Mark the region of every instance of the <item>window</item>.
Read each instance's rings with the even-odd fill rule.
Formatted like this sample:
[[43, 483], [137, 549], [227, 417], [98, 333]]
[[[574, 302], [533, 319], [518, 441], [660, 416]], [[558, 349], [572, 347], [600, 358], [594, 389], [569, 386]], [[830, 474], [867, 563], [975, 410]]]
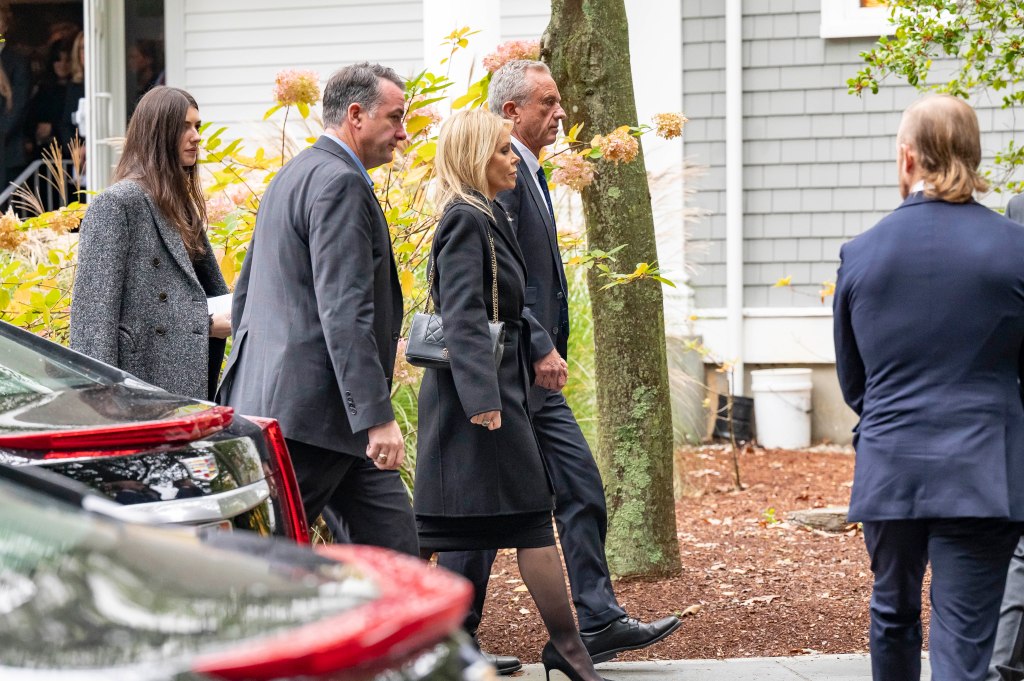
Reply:
[[889, 10], [885, 5], [885, 0], [821, 0], [820, 38], [877, 37], [891, 32], [889, 21]]

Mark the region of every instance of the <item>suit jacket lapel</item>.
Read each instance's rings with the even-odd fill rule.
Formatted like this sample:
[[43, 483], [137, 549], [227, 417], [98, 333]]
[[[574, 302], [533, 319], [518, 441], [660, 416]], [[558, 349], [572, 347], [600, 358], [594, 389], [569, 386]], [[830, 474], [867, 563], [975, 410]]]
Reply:
[[507, 214], [502, 206], [493, 200], [490, 204], [495, 216], [490, 222], [499, 236], [504, 240], [511, 250], [525, 273], [527, 269], [525, 259], [522, 253], [517, 240], [509, 222]]
[[194, 282], [197, 287], [203, 289], [185, 248], [184, 243], [178, 230], [172, 225], [155, 204], [149, 194], [143, 191], [146, 202], [157, 229], [158, 233], [177, 264], [190, 280]]
[[[552, 257], [560, 262], [561, 256], [558, 246], [556, 229], [553, 218], [548, 208], [547, 203], [540, 191], [534, 178], [530, 177], [525, 160], [521, 160], [520, 166], [526, 173], [520, 172], [516, 180], [524, 182], [537, 210], [545, 225]], [[522, 156], [514, 144], [513, 149], [517, 155]]]

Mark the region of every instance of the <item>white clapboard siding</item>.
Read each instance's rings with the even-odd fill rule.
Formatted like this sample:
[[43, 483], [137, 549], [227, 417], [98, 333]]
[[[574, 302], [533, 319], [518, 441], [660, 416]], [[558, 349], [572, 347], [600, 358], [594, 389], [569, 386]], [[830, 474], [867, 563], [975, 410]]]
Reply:
[[394, 68], [405, 77], [423, 68], [423, 6], [418, 0], [295, 0], [286, 5], [275, 0], [167, 0], [167, 11], [180, 14], [168, 21], [168, 77], [171, 84], [186, 88], [198, 99], [204, 120], [231, 127], [231, 134], [250, 136], [258, 130], [264, 112], [273, 104], [272, 91], [276, 74], [283, 69], [309, 69], [320, 74], [321, 87], [337, 68], [360, 61], [380, 62]]
[[550, 0], [501, 0], [501, 21], [502, 41], [525, 39], [530, 40], [539, 39], [546, 28], [550, 17]]

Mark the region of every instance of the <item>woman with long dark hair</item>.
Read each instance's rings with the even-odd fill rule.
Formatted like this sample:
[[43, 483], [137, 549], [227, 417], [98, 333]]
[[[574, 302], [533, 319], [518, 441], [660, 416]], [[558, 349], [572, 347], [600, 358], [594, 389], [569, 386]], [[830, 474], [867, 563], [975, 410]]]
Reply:
[[184, 90], [159, 85], [142, 97], [128, 127], [123, 153], [115, 173], [115, 183], [91, 201], [81, 227], [78, 263], [71, 308], [71, 348], [123, 369], [170, 392], [207, 400], [213, 397], [230, 325], [229, 314], [210, 314], [207, 298], [225, 294], [228, 290], [206, 234], [205, 203], [196, 168], [200, 139], [200, 118], [196, 101]]

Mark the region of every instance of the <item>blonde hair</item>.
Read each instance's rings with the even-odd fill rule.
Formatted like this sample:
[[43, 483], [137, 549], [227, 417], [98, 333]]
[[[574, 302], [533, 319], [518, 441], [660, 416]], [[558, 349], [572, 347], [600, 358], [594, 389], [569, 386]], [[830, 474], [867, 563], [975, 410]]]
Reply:
[[439, 133], [434, 163], [437, 183], [435, 191], [435, 205], [442, 211], [452, 203], [459, 201], [467, 203], [494, 217], [486, 197], [488, 186], [486, 170], [502, 131], [511, 129], [511, 122], [489, 111], [477, 109], [457, 112], [446, 120]]
[[989, 185], [978, 172], [982, 156], [979, 125], [974, 109], [964, 101], [949, 95], [929, 95], [915, 102], [905, 111], [899, 134], [899, 142], [907, 144], [915, 150], [922, 170], [926, 196], [954, 203], [964, 203], [970, 200], [975, 192], [985, 192]]
[[85, 75], [85, 65], [83, 62], [83, 54], [85, 37], [84, 32], [79, 32], [74, 39], [71, 52], [71, 80], [75, 83], [83, 83]]

